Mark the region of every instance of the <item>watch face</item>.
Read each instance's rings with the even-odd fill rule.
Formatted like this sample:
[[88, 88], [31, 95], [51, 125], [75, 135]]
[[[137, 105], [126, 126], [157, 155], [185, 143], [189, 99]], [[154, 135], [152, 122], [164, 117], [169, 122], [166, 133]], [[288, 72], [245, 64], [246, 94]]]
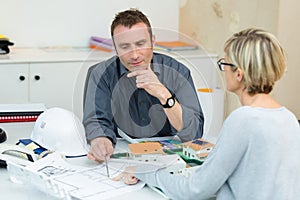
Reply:
[[168, 100], [168, 104], [171, 108], [173, 106], [175, 102], [174, 99], [170, 99]]

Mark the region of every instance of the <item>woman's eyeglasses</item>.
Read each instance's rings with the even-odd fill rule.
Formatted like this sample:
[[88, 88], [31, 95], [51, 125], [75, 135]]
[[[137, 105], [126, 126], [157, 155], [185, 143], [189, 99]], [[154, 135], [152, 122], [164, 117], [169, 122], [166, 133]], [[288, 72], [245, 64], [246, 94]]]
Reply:
[[221, 58], [221, 59], [217, 61], [217, 63], [219, 67], [220, 70], [223, 71], [224, 71], [224, 66], [226, 65], [232, 67], [236, 67], [234, 64], [230, 63], [223, 62], [226, 60], [223, 58]]

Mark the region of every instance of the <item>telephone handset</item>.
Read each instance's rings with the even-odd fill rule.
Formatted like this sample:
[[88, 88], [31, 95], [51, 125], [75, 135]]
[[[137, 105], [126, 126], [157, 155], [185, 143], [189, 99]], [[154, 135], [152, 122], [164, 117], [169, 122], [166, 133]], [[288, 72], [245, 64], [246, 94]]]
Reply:
[[21, 165], [25, 166], [33, 162], [37, 159], [37, 157], [34, 152], [21, 146], [10, 144], [9, 144], [4, 143], [0, 144], [0, 160], [1, 166], [5, 166], [6, 168], [6, 162], [8, 161]]

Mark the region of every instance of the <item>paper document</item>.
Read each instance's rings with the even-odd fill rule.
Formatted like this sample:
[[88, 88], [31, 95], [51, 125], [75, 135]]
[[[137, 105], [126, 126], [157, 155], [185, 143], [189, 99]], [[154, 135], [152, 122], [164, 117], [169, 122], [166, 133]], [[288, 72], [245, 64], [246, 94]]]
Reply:
[[[132, 191], [139, 190], [144, 187], [144, 183], [140, 181], [135, 185], [127, 185], [121, 181], [113, 181], [107, 177], [107, 173], [105, 163], [90, 167], [85, 167], [76, 165], [72, 165], [63, 159], [60, 154], [53, 153], [37, 161], [31, 165], [24, 167], [12, 163], [8, 163], [8, 169], [11, 179], [14, 181], [35, 187], [53, 196], [66, 199], [74, 199], [92, 200], [109, 199]], [[123, 172], [126, 167], [133, 164], [130, 162], [117, 161], [115, 162], [111, 159], [109, 162], [109, 172], [111, 177], [114, 177]]]

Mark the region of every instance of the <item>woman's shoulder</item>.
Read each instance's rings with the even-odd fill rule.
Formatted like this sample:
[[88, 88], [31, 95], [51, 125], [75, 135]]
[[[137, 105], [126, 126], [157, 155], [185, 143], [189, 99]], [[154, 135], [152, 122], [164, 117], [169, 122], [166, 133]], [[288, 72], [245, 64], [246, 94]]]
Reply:
[[269, 119], [290, 119], [295, 120], [295, 115], [289, 110], [285, 107], [283, 106], [276, 108], [265, 108], [259, 107], [241, 106], [235, 110], [230, 113], [226, 120], [227, 121], [236, 121], [243, 122], [243, 121], [247, 122], [251, 121], [251, 123], [254, 123], [255, 121], [260, 122], [262, 122]]
[[259, 111], [255, 108], [248, 106], [242, 106], [232, 111], [228, 116], [225, 121], [228, 123], [231, 123], [232, 121], [237, 122], [237, 121], [241, 124], [242, 124], [244, 120], [244, 122], [251, 121], [259, 120], [259, 119], [261, 115], [260, 111]]
[[230, 113], [230, 115], [234, 116], [246, 113], [249, 115], [253, 114], [254, 115], [259, 115], [263, 113], [267, 114], [282, 113], [292, 113], [287, 108], [283, 106], [276, 108], [267, 108], [257, 107], [245, 106], [241, 106]]
[[234, 118], [238, 117], [245, 116], [245, 114], [248, 114], [253, 112], [253, 109], [251, 107], [247, 106], [242, 106], [232, 111], [228, 116], [228, 118]]

